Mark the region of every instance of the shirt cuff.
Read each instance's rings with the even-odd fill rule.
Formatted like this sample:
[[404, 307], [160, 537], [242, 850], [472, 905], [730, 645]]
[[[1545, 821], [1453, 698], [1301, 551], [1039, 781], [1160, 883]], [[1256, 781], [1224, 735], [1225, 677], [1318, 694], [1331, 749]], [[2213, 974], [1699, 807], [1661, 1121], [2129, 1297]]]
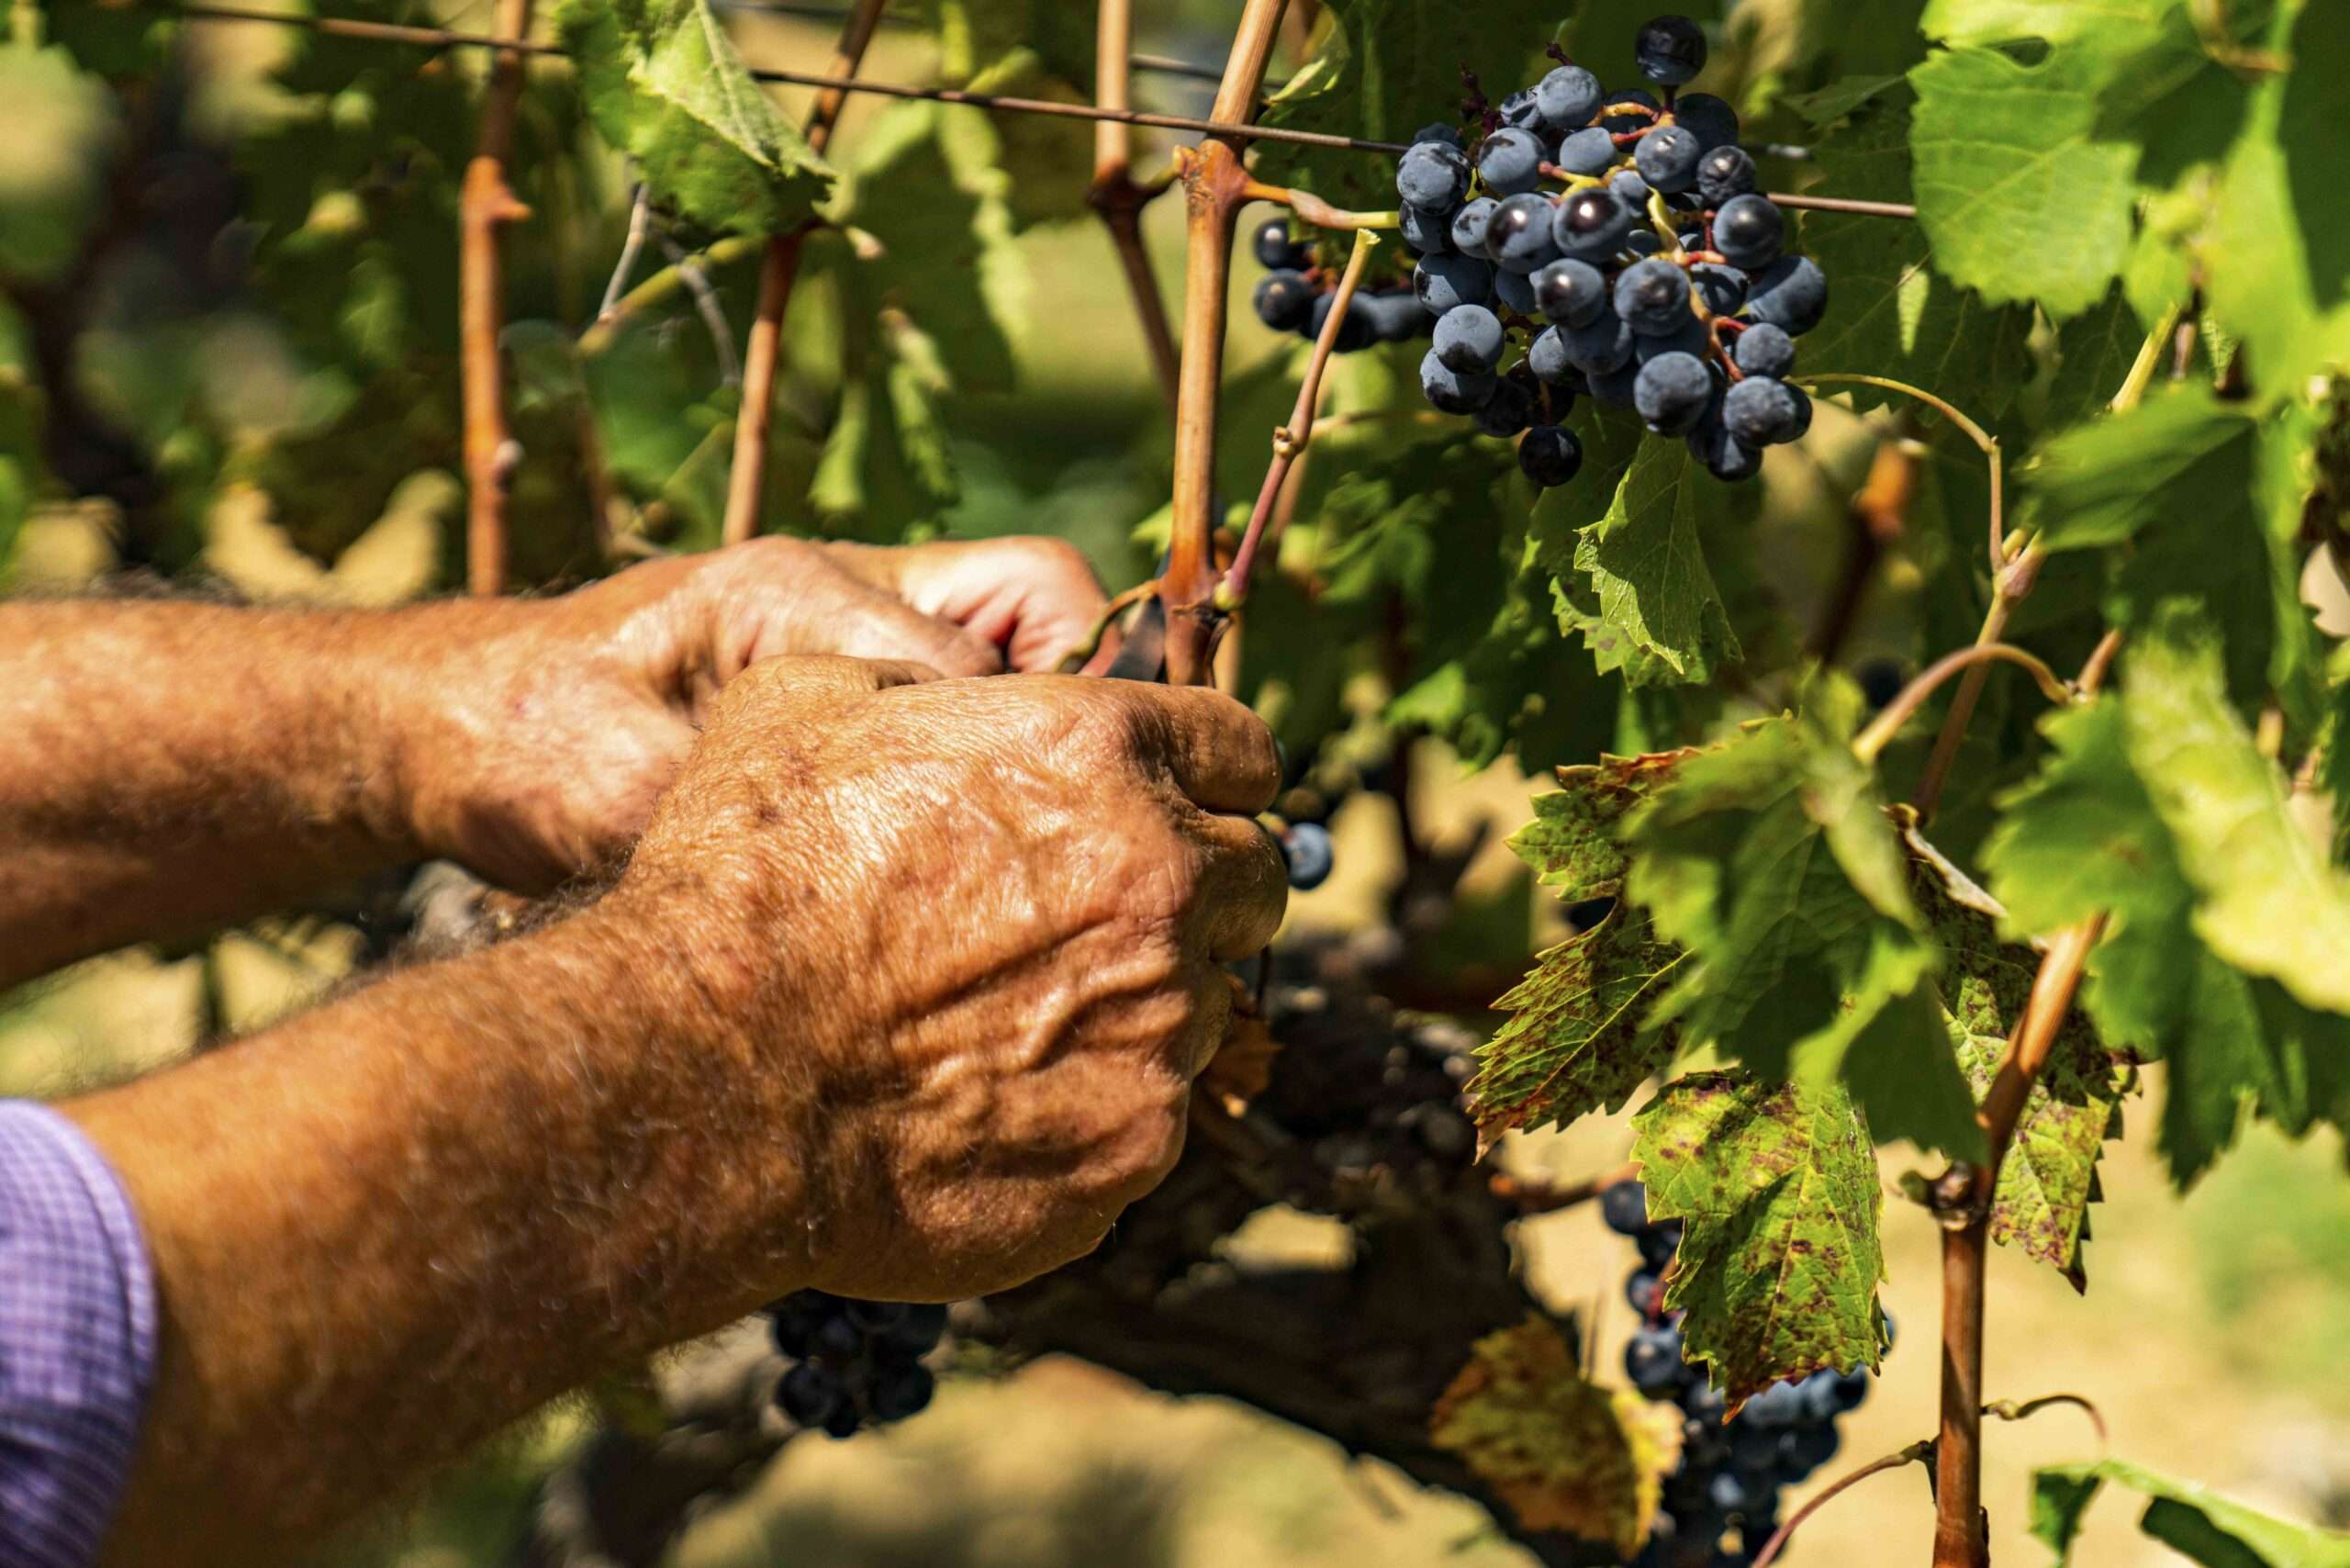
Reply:
[[0, 1568], [82, 1568], [94, 1562], [128, 1478], [153, 1374], [159, 1334], [151, 1266], [130, 1203], [109, 1165], [71, 1121], [43, 1104], [0, 1101]]

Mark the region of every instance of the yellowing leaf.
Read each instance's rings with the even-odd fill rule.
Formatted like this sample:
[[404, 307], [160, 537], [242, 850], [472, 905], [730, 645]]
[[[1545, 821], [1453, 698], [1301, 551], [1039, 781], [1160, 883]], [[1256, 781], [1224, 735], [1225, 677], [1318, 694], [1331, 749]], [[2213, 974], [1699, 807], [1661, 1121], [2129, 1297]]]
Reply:
[[1611, 1545], [1628, 1556], [1639, 1550], [1655, 1518], [1663, 1480], [1679, 1463], [1679, 1411], [1669, 1404], [1652, 1404], [1628, 1389], [1608, 1389], [1584, 1379], [1560, 1331], [1546, 1320], [1531, 1316], [1525, 1324], [1482, 1338], [1431, 1415], [1430, 1434], [1437, 1446], [1456, 1453], [1505, 1501], [1528, 1530], [1559, 1530]]

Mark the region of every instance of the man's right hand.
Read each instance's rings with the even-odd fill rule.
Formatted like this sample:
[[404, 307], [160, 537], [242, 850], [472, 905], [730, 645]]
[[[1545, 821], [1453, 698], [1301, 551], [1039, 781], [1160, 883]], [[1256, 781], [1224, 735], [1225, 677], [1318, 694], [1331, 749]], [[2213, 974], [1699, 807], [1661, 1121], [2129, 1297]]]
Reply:
[[1069, 678], [941, 681], [917, 666], [825, 658], [767, 660], [733, 680], [598, 920], [627, 922], [692, 969], [721, 1051], [778, 1131], [773, 1142], [738, 1151], [752, 1182], [774, 1160], [773, 1191], [798, 1189], [804, 1281], [849, 1295], [898, 1300], [950, 1299], [1011, 1285], [1091, 1249], [1124, 1206], [1157, 1184], [1181, 1151], [1190, 1082], [1220, 1044], [1231, 997], [1219, 965], [1265, 946], [1282, 917], [1287, 890], [1281, 853], [1251, 817], [1273, 800], [1279, 775], [1270, 732], [1242, 705], [1214, 691]]

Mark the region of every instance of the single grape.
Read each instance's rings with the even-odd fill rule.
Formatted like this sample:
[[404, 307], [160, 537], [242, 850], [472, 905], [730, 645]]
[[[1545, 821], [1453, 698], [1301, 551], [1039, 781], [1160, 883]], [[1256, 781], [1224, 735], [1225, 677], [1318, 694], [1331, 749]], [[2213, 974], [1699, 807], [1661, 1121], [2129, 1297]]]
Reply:
[[1785, 220], [1780, 209], [1764, 196], [1750, 193], [1731, 197], [1718, 209], [1712, 225], [1715, 247], [1729, 263], [1751, 272], [1768, 266], [1779, 253], [1785, 235]]
[[1742, 270], [1721, 263], [1697, 263], [1689, 268], [1689, 279], [1709, 312], [1718, 317], [1731, 316], [1743, 307], [1749, 286], [1749, 275]]
[[1797, 418], [1792, 432], [1786, 439], [1790, 442], [1798, 441], [1809, 431], [1812, 419], [1812, 403], [1807, 394], [1800, 387], [1790, 386], [1789, 389], [1795, 399]]
[[1838, 1387], [1838, 1373], [1823, 1371], [1807, 1376], [1797, 1385], [1804, 1401], [1804, 1417], [1807, 1422], [1817, 1425], [1830, 1424], [1842, 1410]]
[[1678, 264], [1661, 258], [1651, 258], [1628, 266], [1616, 279], [1612, 299], [1617, 312], [1638, 334], [1663, 336], [1676, 331], [1692, 319], [1690, 280]]
[[1543, 383], [1555, 386], [1570, 384], [1581, 375], [1569, 357], [1566, 344], [1560, 328], [1550, 327], [1537, 334], [1528, 347], [1525, 361], [1527, 367]]
[[1625, 1293], [1628, 1304], [1644, 1318], [1654, 1316], [1661, 1306], [1663, 1292], [1662, 1277], [1656, 1271], [1641, 1269], [1628, 1277]]
[[1434, 354], [1446, 368], [1463, 374], [1487, 373], [1494, 369], [1505, 345], [1505, 330], [1494, 312], [1483, 306], [1463, 305], [1437, 319], [1434, 336]]
[[1434, 142], [1448, 145], [1459, 150], [1462, 143], [1461, 134], [1456, 127], [1447, 122], [1431, 122], [1416, 132], [1412, 139], [1413, 143]]
[[[1858, 1408], [1866, 1399], [1870, 1387], [1870, 1376], [1864, 1371], [1854, 1369], [1836, 1373], [1836, 1383], [1840, 1409], [1847, 1412]], [[1895, 669], [1897, 678], [1899, 666], [1896, 665]], [[1889, 695], [1885, 700], [1892, 700]]]
[[1805, 1480], [1834, 1458], [1841, 1446], [1840, 1434], [1830, 1423], [1813, 1423], [1796, 1428], [1784, 1434], [1781, 1440], [1779, 1475], [1791, 1484]]
[[1738, 442], [1722, 425], [1718, 418], [1708, 418], [1688, 435], [1688, 442], [1693, 454], [1717, 478], [1728, 482], [1742, 482], [1759, 474], [1762, 463], [1761, 449]]
[[1718, 1472], [1709, 1487], [1709, 1501], [1725, 1514], [1738, 1514], [1769, 1508], [1775, 1500], [1775, 1476], [1733, 1468]]
[[1687, 16], [1670, 14], [1654, 17], [1640, 28], [1635, 42], [1635, 59], [1641, 74], [1662, 84], [1678, 86], [1696, 77], [1707, 60], [1707, 45], [1703, 30]]
[[1617, 160], [1617, 150], [1611, 135], [1606, 129], [1595, 126], [1568, 133], [1559, 144], [1555, 162], [1568, 173], [1596, 177], [1611, 167]]
[[1783, 1382], [1774, 1383], [1749, 1401], [1742, 1411], [1743, 1418], [1757, 1429], [1773, 1430], [1792, 1427], [1803, 1418], [1805, 1403], [1797, 1384]]
[[1687, 190], [1696, 183], [1698, 160], [1705, 154], [1695, 133], [1676, 124], [1659, 126], [1641, 138], [1635, 147], [1635, 166], [1640, 177], [1653, 189], [1669, 193]]
[[1537, 126], [1540, 119], [1538, 101], [1534, 90], [1528, 88], [1510, 93], [1496, 107], [1503, 126], [1513, 129], [1530, 129]]
[[1308, 247], [1292, 239], [1286, 219], [1273, 218], [1259, 226], [1253, 238], [1253, 247], [1257, 259], [1262, 266], [1271, 271], [1301, 269], [1308, 263]]
[[1559, 248], [1553, 239], [1554, 205], [1549, 196], [1528, 191], [1504, 198], [1487, 228], [1487, 246], [1496, 263], [1505, 269], [1528, 274], [1557, 257]]
[[1456, 214], [1436, 214], [1404, 203], [1398, 209], [1398, 231], [1406, 245], [1420, 254], [1443, 252], [1452, 249], [1451, 234]]
[[1498, 385], [1498, 377], [1490, 373], [1461, 375], [1442, 364], [1432, 349], [1421, 361], [1420, 377], [1423, 393], [1432, 406], [1446, 413], [1471, 414], [1493, 396]]
[[1452, 217], [1449, 234], [1453, 248], [1468, 256], [1481, 258], [1487, 257], [1488, 226], [1499, 205], [1497, 199], [1488, 196], [1476, 196], [1464, 203]]
[[1798, 422], [1795, 391], [1780, 380], [1751, 375], [1729, 387], [1723, 400], [1722, 420], [1727, 431], [1741, 444], [1758, 446], [1777, 443], [1792, 439]]
[[1538, 487], [1551, 487], [1569, 483], [1579, 470], [1583, 456], [1580, 442], [1573, 432], [1560, 425], [1549, 424], [1531, 427], [1519, 442], [1517, 456], [1520, 468]]
[[[1658, 110], [1660, 103], [1656, 96], [1643, 89], [1621, 89], [1608, 94], [1605, 110], [1621, 110], [1623, 106], [1637, 105], [1648, 110]], [[1599, 125], [1613, 134], [1640, 129], [1654, 123], [1654, 115], [1618, 112], [1604, 114]]]
[[931, 1372], [917, 1362], [881, 1369], [876, 1375], [867, 1399], [875, 1420], [888, 1422], [902, 1420], [921, 1411], [931, 1403], [936, 1382]]
[[836, 1440], [845, 1439], [855, 1435], [862, 1424], [860, 1414], [853, 1405], [844, 1405], [824, 1420], [822, 1427], [827, 1436]]
[[1537, 400], [1528, 383], [1531, 380], [1530, 375], [1522, 380], [1516, 371], [1500, 380], [1491, 398], [1472, 416], [1482, 433], [1504, 439], [1515, 438], [1533, 422], [1538, 411]]
[[1549, 150], [1532, 132], [1506, 124], [1486, 137], [1477, 155], [1478, 173], [1488, 191], [1503, 198], [1533, 190], [1540, 181], [1539, 165], [1547, 158]]
[[1595, 400], [1610, 407], [1628, 409], [1632, 407], [1634, 389], [1639, 367], [1628, 361], [1608, 371], [1592, 374], [1588, 377], [1591, 394]]
[[1704, 416], [1712, 396], [1712, 379], [1705, 364], [1691, 354], [1675, 352], [1659, 355], [1641, 367], [1635, 383], [1634, 405], [1651, 430], [1662, 434], [1682, 434], [1694, 428]]
[[1738, 196], [1753, 193], [1757, 188], [1757, 173], [1751, 158], [1741, 147], [1732, 144], [1714, 147], [1703, 153], [1697, 163], [1695, 173], [1696, 188], [1707, 204], [1717, 207]]
[[1500, 307], [1520, 316], [1535, 315], [1538, 309], [1533, 283], [1530, 275], [1504, 267], [1496, 272], [1494, 281], [1494, 294]]
[[1730, 355], [1741, 374], [1751, 376], [1784, 377], [1794, 366], [1795, 344], [1789, 334], [1779, 326], [1765, 323], [1751, 326], [1737, 337]]
[[1799, 336], [1818, 325], [1827, 307], [1827, 284], [1818, 265], [1807, 256], [1783, 256], [1753, 276], [1749, 289], [1748, 319], [1781, 328], [1792, 336]]
[[1416, 297], [1427, 312], [1439, 317], [1466, 304], [1484, 305], [1492, 297], [1494, 268], [1490, 263], [1467, 254], [1453, 253], [1424, 256], [1414, 271], [1414, 286]]
[[1432, 328], [1433, 319], [1422, 308], [1414, 294], [1404, 289], [1365, 297], [1358, 294], [1357, 305], [1369, 312], [1373, 333], [1380, 342], [1405, 342], [1426, 334]]
[[1572, 193], [1556, 206], [1552, 221], [1552, 239], [1558, 250], [1567, 255], [1598, 263], [1614, 255], [1632, 231], [1635, 213], [1606, 187], [1587, 187]]
[[1642, 259], [1660, 254], [1663, 249], [1662, 241], [1652, 229], [1646, 227], [1634, 228], [1625, 242], [1625, 249], [1635, 259]]
[[1652, 190], [1637, 167], [1619, 169], [1607, 177], [1607, 186], [1621, 201], [1637, 212], [1644, 211]]
[[1676, 1220], [1653, 1224], [1635, 1237], [1636, 1245], [1644, 1262], [1648, 1266], [1661, 1271], [1673, 1260], [1676, 1252], [1683, 1228], [1682, 1222]]
[[1678, 1398], [1684, 1412], [1692, 1417], [1716, 1427], [1723, 1426], [1728, 1404], [1724, 1393], [1701, 1381], [1684, 1388]]
[[1674, 121], [1696, 134], [1705, 150], [1738, 143], [1741, 132], [1739, 118], [1730, 104], [1717, 95], [1702, 93], [1677, 95], [1674, 106]]
[[1290, 331], [1305, 326], [1314, 307], [1316, 293], [1303, 274], [1286, 269], [1267, 274], [1257, 285], [1252, 296], [1254, 309], [1264, 325], [1276, 330]]
[[[1369, 312], [1355, 302], [1350, 302], [1334, 340], [1334, 353], [1355, 353], [1376, 342], [1376, 332]], [[1334, 291], [1315, 297], [1310, 313], [1305, 335], [1318, 341], [1337, 299]]]
[[1589, 126], [1603, 102], [1604, 91], [1596, 77], [1590, 71], [1572, 65], [1561, 65], [1549, 72], [1532, 89], [1537, 108], [1543, 124], [1555, 133], [1562, 135]]
[[885, 1342], [892, 1349], [917, 1354], [930, 1350], [939, 1343], [947, 1327], [949, 1310], [941, 1304], [913, 1304], [909, 1306], [905, 1316], [885, 1335]]
[[1624, 1362], [1628, 1378], [1642, 1392], [1671, 1389], [1680, 1382], [1683, 1374], [1682, 1337], [1678, 1327], [1661, 1325], [1644, 1327], [1635, 1332], [1626, 1346]]
[[1395, 187], [1405, 203], [1438, 211], [1449, 210], [1460, 202], [1469, 186], [1470, 169], [1467, 158], [1459, 149], [1438, 141], [1414, 142], [1399, 159]]
[[1292, 824], [1280, 841], [1286, 860], [1289, 884], [1299, 890], [1311, 890], [1325, 882], [1334, 868], [1333, 844], [1327, 827], [1316, 823], [1299, 823]]
[[795, 1424], [804, 1428], [819, 1428], [848, 1401], [846, 1386], [835, 1373], [816, 1363], [802, 1361], [787, 1371], [779, 1380], [775, 1394], [775, 1402]]
[[863, 1350], [863, 1336], [843, 1313], [828, 1316], [816, 1327], [810, 1339], [811, 1354], [843, 1362], [853, 1359]]
[[1627, 1180], [1614, 1183], [1603, 1190], [1600, 1199], [1602, 1219], [1608, 1228], [1625, 1237], [1637, 1237], [1649, 1228], [1644, 1185], [1637, 1180]]
[[1609, 286], [1598, 269], [1583, 261], [1569, 258], [1551, 262], [1530, 278], [1535, 306], [1546, 319], [1572, 327], [1589, 324], [1610, 308]]

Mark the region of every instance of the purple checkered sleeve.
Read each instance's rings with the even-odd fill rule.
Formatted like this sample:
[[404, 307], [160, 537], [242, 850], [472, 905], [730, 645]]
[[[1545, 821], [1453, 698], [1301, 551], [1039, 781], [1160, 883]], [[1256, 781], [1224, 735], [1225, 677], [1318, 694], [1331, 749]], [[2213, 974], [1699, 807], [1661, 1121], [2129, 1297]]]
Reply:
[[0, 1568], [78, 1568], [94, 1561], [128, 1476], [156, 1354], [158, 1309], [142, 1238], [127, 1196], [106, 1161], [71, 1122], [48, 1107], [29, 1102], [0, 1102]]

